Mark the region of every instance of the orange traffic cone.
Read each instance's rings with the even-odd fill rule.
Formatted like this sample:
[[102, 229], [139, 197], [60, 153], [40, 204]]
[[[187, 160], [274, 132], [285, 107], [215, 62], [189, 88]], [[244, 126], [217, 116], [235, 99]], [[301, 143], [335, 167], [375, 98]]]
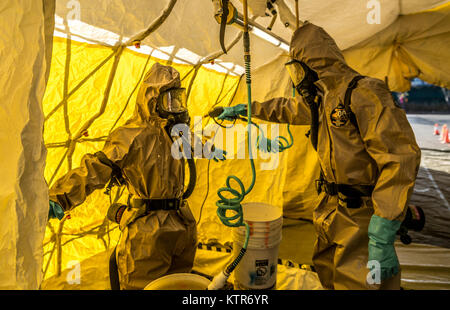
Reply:
[[443, 139], [441, 143], [450, 143], [449, 131], [447, 127], [445, 127], [445, 133], [443, 129]]
[[440, 135], [438, 127], [439, 125], [436, 123], [434, 126], [434, 135]]
[[443, 141], [444, 141], [445, 138], [444, 135], [447, 129], [447, 125], [445, 123], [442, 127], [442, 128], [440, 136], [440, 140]]

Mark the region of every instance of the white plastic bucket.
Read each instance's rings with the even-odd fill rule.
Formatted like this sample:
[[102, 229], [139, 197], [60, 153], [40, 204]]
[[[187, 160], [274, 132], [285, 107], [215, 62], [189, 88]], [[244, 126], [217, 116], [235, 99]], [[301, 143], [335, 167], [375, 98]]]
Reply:
[[144, 290], [206, 290], [211, 282], [208, 279], [199, 275], [188, 273], [177, 273], [164, 276], [153, 281], [144, 288]]
[[[247, 203], [242, 205], [244, 216], [244, 221], [250, 225], [250, 236], [246, 253], [234, 271], [236, 287], [242, 289], [269, 289], [274, 287], [276, 283], [278, 255], [279, 245], [282, 238], [282, 224], [283, 222], [281, 209], [271, 205], [263, 203]], [[245, 227], [240, 227], [233, 230], [233, 252], [236, 257], [245, 243]]]

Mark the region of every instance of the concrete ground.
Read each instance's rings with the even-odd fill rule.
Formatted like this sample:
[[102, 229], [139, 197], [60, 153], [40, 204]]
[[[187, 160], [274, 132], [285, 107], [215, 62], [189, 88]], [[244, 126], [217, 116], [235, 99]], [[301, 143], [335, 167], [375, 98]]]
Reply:
[[426, 223], [424, 229], [420, 232], [411, 232], [410, 234], [414, 242], [424, 244], [428, 244], [441, 247], [450, 248], [450, 144], [442, 144], [438, 136], [433, 135], [434, 125], [437, 123], [440, 132], [443, 124], [450, 126], [450, 115], [407, 115], [415, 134], [417, 142], [422, 151], [421, 163], [414, 190], [410, 203], [424, 208]]
[[[426, 215], [426, 226], [421, 232], [409, 232], [414, 244], [406, 246], [397, 241], [396, 247], [401, 263], [405, 267], [402, 276], [402, 287], [415, 289], [440, 288], [450, 289], [449, 269], [450, 257], [450, 144], [442, 144], [437, 136], [433, 135], [434, 124], [438, 123], [440, 132], [443, 124], [450, 126], [450, 115], [432, 115], [410, 114], [408, 118], [415, 134], [417, 142], [422, 151], [422, 159], [414, 192], [411, 198], [411, 203], [422, 207]], [[313, 248], [316, 236], [312, 223], [304, 220], [285, 219], [283, 227], [283, 239], [280, 245], [279, 257], [300, 264], [312, 264], [312, 258]], [[435, 263], [438, 256], [427, 255], [434, 249], [440, 253], [440, 257], [448, 257]], [[432, 279], [424, 280], [424, 275], [430, 275], [430, 267], [433, 271]], [[423, 250], [423, 246], [432, 248]], [[420, 273], [420, 279], [415, 281]]]
[[445, 124], [450, 127], [450, 115], [434, 114], [409, 114], [407, 116], [413, 129], [416, 136], [416, 140], [418, 144], [421, 149], [430, 149], [446, 151], [450, 152], [450, 144], [442, 144], [439, 139], [439, 137], [433, 135], [434, 127], [435, 124], [438, 124], [439, 132], [441, 132], [442, 126]]

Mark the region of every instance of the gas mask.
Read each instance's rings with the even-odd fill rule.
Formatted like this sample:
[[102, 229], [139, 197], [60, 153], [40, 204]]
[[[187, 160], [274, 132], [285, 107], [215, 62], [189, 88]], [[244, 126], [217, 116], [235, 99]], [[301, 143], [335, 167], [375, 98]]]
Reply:
[[295, 88], [301, 96], [305, 99], [307, 103], [311, 105], [314, 101], [317, 94], [317, 88], [314, 83], [318, 80], [317, 74], [312, 70], [304, 63], [294, 59], [289, 62], [285, 64], [285, 66], [290, 76], [292, 81]]
[[[160, 94], [157, 100], [157, 111], [160, 117], [168, 120], [165, 129], [171, 139], [174, 134], [172, 130], [176, 124], [184, 124], [188, 127], [190, 123], [190, 117], [187, 108], [187, 96], [185, 88], [172, 88], [165, 91]], [[187, 199], [192, 193], [195, 187], [196, 179], [196, 168], [194, 158], [193, 156], [188, 156], [187, 159], [189, 170], [189, 175], [190, 177], [188, 186], [183, 195], [183, 199]], [[183, 131], [178, 132], [174, 132], [181, 136], [183, 135]]]
[[306, 135], [311, 138], [311, 142], [315, 150], [317, 150], [318, 138], [319, 109], [320, 99], [318, 95], [318, 90], [314, 82], [318, 80], [318, 75], [304, 63], [297, 60], [292, 60], [285, 64], [285, 66], [290, 76], [295, 88], [309, 106], [311, 111], [311, 126], [310, 131]]
[[190, 119], [186, 104], [187, 97], [185, 88], [173, 88], [166, 91], [162, 92], [158, 98], [157, 103], [157, 111], [160, 117], [169, 120], [169, 122], [173, 127], [173, 125], [183, 123], [188, 124], [190, 123]]

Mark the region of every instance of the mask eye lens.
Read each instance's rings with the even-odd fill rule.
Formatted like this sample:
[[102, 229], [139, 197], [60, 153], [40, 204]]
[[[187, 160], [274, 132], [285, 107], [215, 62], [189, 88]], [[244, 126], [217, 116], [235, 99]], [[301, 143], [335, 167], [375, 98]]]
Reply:
[[186, 110], [186, 92], [185, 88], [178, 88], [176, 89], [172, 89], [165, 92], [161, 94], [161, 97], [162, 109], [166, 111], [167, 112], [173, 113], [182, 112]]
[[167, 106], [169, 111], [172, 111], [173, 110], [173, 106], [172, 101], [173, 101], [172, 96], [170, 92], [168, 92], [167, 95]]

